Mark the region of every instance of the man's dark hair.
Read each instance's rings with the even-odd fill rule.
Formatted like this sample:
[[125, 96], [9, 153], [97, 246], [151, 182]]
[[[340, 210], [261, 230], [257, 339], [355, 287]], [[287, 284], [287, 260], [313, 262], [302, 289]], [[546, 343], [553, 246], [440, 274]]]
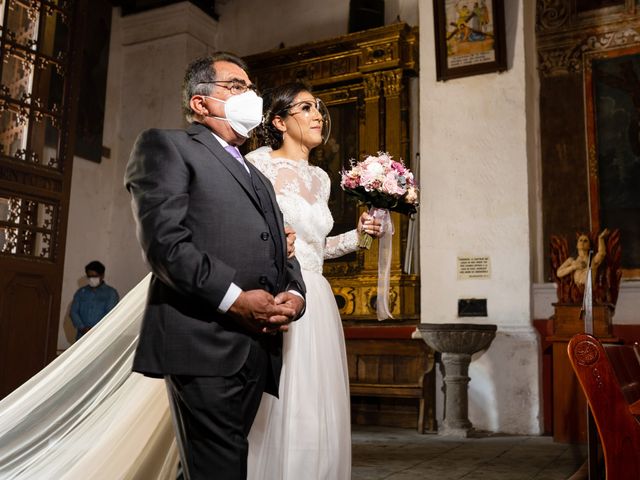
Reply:
[[89, 262], [85, 267], [85, 273], [88, 273], [88, 271], [93, 271], [99, 274], [99, 275], [103, 275], [105, 272], [105, 266], [100, 262], [96, 260]]
[[193, 112], [190, 106], [191, 97], [195, 95], [209, 95], [213, 87], [212, 82], [216, 81], [216, 72], [214, 67], [214, 63], [220, 61], [225, 61], [236, 64], [246, 72], [249, 70], [246, 64], [239, 56], [226, 52], [217, 52], [208, 56], [199, 58], [193, 61], [187, 68], [184, 79], [182, 92], [183, 98], [183, 111], [188, 122], [193, 122]]

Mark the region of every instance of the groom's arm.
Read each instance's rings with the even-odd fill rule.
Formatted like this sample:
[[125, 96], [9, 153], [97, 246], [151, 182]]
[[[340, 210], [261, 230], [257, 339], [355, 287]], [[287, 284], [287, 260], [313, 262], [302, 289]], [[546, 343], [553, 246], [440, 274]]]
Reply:
[[141, 133], [135, 144], [125, 173], [125, 184], [132, 196], [132, 207], [137, 226], [137, 235], [146, 259], [154, 273], [165, 283], [185, 295], [193, 295], [207, 302], [217, 309], [233, 281], [236, 271], [220, 259], [198, 249], [192, 242], [193, 233], [184, 223], [189, 207], [189, 196], [190, 172], [175, 144], [166, 132], [152, 129]]

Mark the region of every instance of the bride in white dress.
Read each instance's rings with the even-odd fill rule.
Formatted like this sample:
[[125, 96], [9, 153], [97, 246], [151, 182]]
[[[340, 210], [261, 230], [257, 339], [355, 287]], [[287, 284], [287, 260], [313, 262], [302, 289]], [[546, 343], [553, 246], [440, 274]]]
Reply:
[[274, 148], [263, 147], [245, 156], [273, 182], [286, 225], [296, 231], [295, 254], [300, 264], [307, 289], [306, 311], [303, 317], [289, 326], [289, 331], [284, 335], [283, 362], [278, 399], [265, 394], [249, 437], [248, 480], [347, 480], [351, 478], [351, 443], [349, 387], [345, 345], [341, 320], [330, 285], [322, 275], [323, 259], [338, 257], [358, 249], [358, 232], [363, 231], [379, 237], [379, 223], [363, 212], [356, 229], [334, 237], [327, 237], [334, 224], [328, 205], [330, 182], [327, 172], [308, 163], [310, 151], [325, 140], [328, 133], [329, 119], [325, 107], [302, 84], [294, 83], [273, 89], [264, 96], [265, 118], [263, 132], [266, 142]]

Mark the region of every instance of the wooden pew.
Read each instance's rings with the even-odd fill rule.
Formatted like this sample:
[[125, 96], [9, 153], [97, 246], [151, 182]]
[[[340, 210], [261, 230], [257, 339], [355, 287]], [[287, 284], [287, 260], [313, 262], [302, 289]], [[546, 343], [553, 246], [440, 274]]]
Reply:
[[435, 387], [434, 352], [420, 339], [411, 339], [411, 333], [415, 327], [396, 329], [395, 328], [345, 328], [351, 397], [409, 398], [418, 399], [417, 429], [419, 433], [436, 430], [435, 415]]
[[637, 346], [625, 345], [603, 345], [593, 336], [586, 334], [576, 334], [568, 344], [568, 353], [570, 361], [585, 395], [595, 421], [602, 446], [605, 461], [606, 475], [608, 480], [627, 479], [640, 479], [640, 350]]

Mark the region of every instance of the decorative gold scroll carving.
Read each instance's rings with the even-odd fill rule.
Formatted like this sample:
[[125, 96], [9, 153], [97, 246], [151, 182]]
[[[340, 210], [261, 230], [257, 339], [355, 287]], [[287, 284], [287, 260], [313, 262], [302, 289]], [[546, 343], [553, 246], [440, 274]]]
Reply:
[[629, 1], [608, 7], [586, 12], [580, 11], [578, 3], [574, 0], [537, 0], [536, 25], [540, 73], [544, 77], [582, 73], [584, 67], [583, 56], [614, 48], [622, 47], [640, 42], [640, 19], [637, 14], [635, 2]]
[[383, 76], [379, 73], [372, 74], [364, 75], [363, 80], [365, 96], [365, 100], [370, 100], [379, 98], [381, 91], [381, 87]]
[[259, 84], [274, 85], [296, 80], [305, 80], [313, 87], [340, 82], [361, 81], [363, 76], [369, 72], [392, 68], [400, 68], [410, 72], [416, 70], [418, 57], [417, 29], [411, 28], [405, 24], [399, 23], [375, 29], [350, 34], [336, 38], [254, 55], [245, 58], [252, 72], [257, 73]]
[[640, 43], [640, 25], [634, 28], [627, 28], [618, 31], [604, 32], [588, 36], [577, 44], [568, 44], [558, 48], [539, 51], [539, 66], [540, 71], [543, 76], [550, 76], [568, 74], [581, 73], [584, 68], [589, 68], [582, 62], [585, 55], [620, 47]]
[[398, 69], [384, 72], [384, 80], [383, 84], [384, 88], [384, 95], [388, 97], [389, 96], [396, 96], [400, 94], [402, 88], [402, 84], [403, 74], [402, 70]]
[[571, 10], [569, 0], [542, 0], [537, 2], [537, 21], [536, 28], [538, 32], [551, 29], [556, 29], [563, 26], [569, 21]]

